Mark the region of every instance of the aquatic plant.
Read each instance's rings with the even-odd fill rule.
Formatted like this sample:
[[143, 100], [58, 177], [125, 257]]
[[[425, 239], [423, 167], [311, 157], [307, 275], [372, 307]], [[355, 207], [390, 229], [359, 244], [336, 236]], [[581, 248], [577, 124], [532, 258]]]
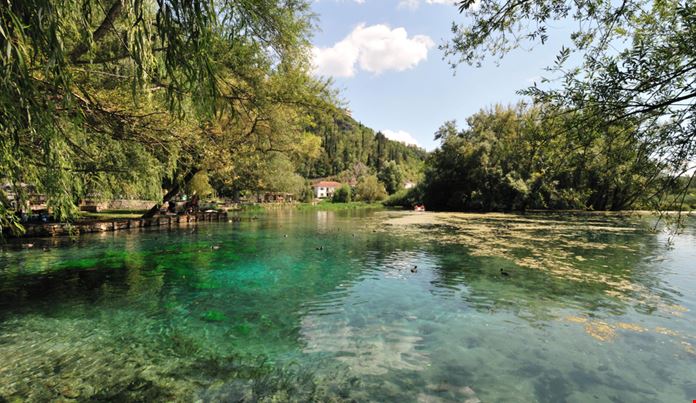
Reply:
[[207, 321], [214, 322], [221, 322], [227, 320], [227, 318], [225, 314], [221, 311], [212, 309], [205, 312], [201, 315], [201, 318]]

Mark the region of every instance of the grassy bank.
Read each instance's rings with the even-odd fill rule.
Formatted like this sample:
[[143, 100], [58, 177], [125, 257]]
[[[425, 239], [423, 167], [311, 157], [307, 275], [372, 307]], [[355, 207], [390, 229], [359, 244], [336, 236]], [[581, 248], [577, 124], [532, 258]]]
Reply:
[[310, 203], [274, 204], [275, 203], [266, 204], [241, 205], [240, 208], [235, 210], [230, 210], [230, 212], [234, 211], [242, 213], [261, 213], [272, 210], [285, 209], [295, 209], [303, 211], [337, 211], [359, 209], [381, 209], [385, 206], [381, 203], [352, 202], [346, 203], [334, 203], [330, 201], [322, 201], [314, 204]]
[[314, 204], [306, 203], [302, 203], [297, 205], [297, 209], [301, 210], [305, 210], [312, 211], [310, 210], [329, 211], [336, 211], [358, 209], [380, 209], [384, 208], [383, 204], [378, 202], [374, 203], [358, 202], [338, 203], [334, 203], [330, 201], [324, 201]]
[[80, 212], [78, 220], [93, 221], [106, 221], [118, 219], [132, 219], [139, 218], [148, 211], [146, 210], [104, 210], [96, 213], [90, 212]]

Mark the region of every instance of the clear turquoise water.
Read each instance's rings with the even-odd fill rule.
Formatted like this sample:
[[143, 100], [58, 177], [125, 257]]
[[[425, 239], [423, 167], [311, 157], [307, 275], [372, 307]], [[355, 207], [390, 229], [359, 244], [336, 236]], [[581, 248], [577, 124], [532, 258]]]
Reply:
[[162, 231], [124, 232], [83, 236], [76, 240], [37, 241], [31, 249], [9, 244], [0, 251], [0, 400], [27, 400], [216, 401], [263, 400], [374, 401], [675, 402], [696, 400], [696, 222], [687, 219], [685, 231], [677, 236], [652, 231], [649, 220], [583, 215], [475, 216], [436, 221], [394, 224], [412, 212], [310, 212], [284, 211], [237, 223], [213, 223]]

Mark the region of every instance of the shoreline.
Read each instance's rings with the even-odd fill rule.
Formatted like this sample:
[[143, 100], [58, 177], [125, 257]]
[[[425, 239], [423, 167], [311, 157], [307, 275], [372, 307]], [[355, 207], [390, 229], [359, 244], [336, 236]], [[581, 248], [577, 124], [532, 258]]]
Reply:
[[[228, 211], [190, 214], [174, 215], [165, 215], [148, 218], [120, 218], [88, 220], [70, 223], [29, 223], [24, 225], [26, 232], [22, 235], [17, 236], [9, 235], [6, 239], [16, 239], [49, 238], [67, 236], [77, 236], [81, 234], [109, 232], [142, 228], [172, 227], [192, 223], [228, 220], [229, 215]], [[336, 211], [361, 209], [370, 210], [379, 210], [383, 212], [412, 213], [426, 216], [455, 214], [470, 217], [496, 217], [534, 215], [560, 215], [564, 214], [577, 215], [627, 217], [644, 217], [648, 216], [659, 217], [667, 216], [672, 217], [676, 216], [691, 217], [696, 215], [696, 211], [666, 211], [662, 212], [647, 210], [599, 211], [577, 210], [528, 210], [521, 212], [510, 211], [506, 212], [448, 211], [436, 211], [416, 212], [410, 209], [402, 209], [375, 204], [350, 203], [344, 206], [339, 203], [337, 208], [321, 208], [327, 206], [317, 205], [295, 205], [278, 207], [260, 206], [258, 210], [247, 211], [260, 213], [287, 208], [308, 212], [315, 211]], [[239, 213], [245, 210], [234, 210]]]
[[155, 227], [187, 225], [191, 223], [228, 220], [228, 213], [226, 212], [213, 212], [177, 215], [164, 215], [147, 218], [93, 220], [69, 223], [32, 223], [24, 224], [25, 233], [19, 236], [8, 236], [9, 239], [48, 238], [67, 236], [77, 236], [81, 234], [109, 232], [134, 229]]

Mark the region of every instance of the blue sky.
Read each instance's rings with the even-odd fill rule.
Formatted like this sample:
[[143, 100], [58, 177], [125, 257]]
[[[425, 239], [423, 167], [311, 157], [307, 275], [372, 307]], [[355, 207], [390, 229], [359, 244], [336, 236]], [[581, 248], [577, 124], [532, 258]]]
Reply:
[[480, 68], [461, 65], [454, 71], [446, 63], [438, 46], [449, 38], [452, 21], [464, 22], [466, 18], [447, 0], [318, 0], [313, 3], [313, 11], [318, 14], [320, 31], [313, 37], [315, 70], [317, 74], [332, 77], [356, 120], [397, 139], [411, 139], [429, 151], [437, 146], [432, 135], [445, 120], [456, 119], [461, 127], [467, 117], [485, 107], [498, 103], [509, 104], [522, 99], [515, 92], [544, 77], [544, 68], [552, 63], [563, 41], [567, 39], [567, 33], [562, 26], [551, 32], [551, 40], [544, 46], [529, 50], [517, 50], [508, 55], [497, 66], [494, 59], [487, 59]]

